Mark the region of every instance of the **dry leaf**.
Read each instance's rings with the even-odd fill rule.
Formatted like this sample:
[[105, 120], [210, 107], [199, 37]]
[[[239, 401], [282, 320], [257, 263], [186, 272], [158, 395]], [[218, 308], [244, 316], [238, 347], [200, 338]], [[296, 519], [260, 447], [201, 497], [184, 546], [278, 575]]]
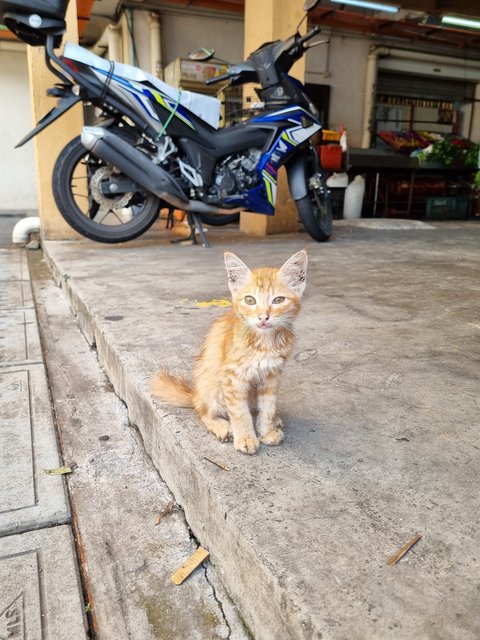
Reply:
[[157, 525], [159, 524], [163, 517], [173, 512], [176, 507], [176, 502], [172, 499], [162, 510], [159, 514], [156, 515], [154, 524]]
[[52, 469], [43, 469], [46, 474], [51, 475], [63, 475], [67, 474], [72, 473], [72, 469], [70, 467], [66, 466], [56, 468]]

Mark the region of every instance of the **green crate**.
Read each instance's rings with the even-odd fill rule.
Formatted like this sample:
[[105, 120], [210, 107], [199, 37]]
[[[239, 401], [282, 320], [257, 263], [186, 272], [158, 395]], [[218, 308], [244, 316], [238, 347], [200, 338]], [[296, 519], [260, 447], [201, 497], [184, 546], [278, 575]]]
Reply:
[[426, 203], [426, 219], [465, 219], [467, 215], [469, 198], [466, 196], [464, 197], [441, 197], [427, 198]]

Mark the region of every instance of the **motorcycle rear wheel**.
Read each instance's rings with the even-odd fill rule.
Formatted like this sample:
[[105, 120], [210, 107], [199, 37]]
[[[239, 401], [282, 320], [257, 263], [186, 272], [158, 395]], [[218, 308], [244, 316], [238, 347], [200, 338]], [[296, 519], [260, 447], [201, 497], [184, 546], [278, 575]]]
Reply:
[[53, 172], [52, 184], [55, 201], [61, 214], [68, 224], [83, 236], [102, 243], [113, 243], [124, 242], [134, 239], [148, 230], [158, 217], [160, 205], [160, 200], [152, 194], [139, 189], [131, 192], [106, 195], [102, 188], [108, 180], [112, 185], [124, 176], [109, 165], [91, 154], [82, 144], [79, 136], [66, 145], [58, 157]]

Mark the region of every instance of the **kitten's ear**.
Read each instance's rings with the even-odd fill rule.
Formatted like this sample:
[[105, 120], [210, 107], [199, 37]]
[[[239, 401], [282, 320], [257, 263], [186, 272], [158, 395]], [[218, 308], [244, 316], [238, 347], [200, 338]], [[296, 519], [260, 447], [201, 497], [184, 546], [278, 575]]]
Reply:
[[301, 250], [288, 259], [280, 269], [279, 272], [280, 277], [285, 284], [295, 293], [300, 296], [303, 294], [306, 284], [306, 274], [308, 259], [307, 254], [305, 250]]
[[234, 253], [226, 251], [224, 257], [228, 280], [228, 284], [232, 295], [236, 294], [247, 282], [251, 273], [250, 269], [245, 264], [241, 259], [237, 257]]

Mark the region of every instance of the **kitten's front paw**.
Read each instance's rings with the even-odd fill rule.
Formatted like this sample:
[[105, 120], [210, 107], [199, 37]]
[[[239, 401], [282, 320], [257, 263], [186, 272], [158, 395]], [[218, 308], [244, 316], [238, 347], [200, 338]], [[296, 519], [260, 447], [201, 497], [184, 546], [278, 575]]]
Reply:
[[232, 434], [229, 421], [222, 418], [219, 418], [208, 423], [208, 429], [219, 441], [224, 442], [232, 439]]
[[264, 444], [269, 445], [280, 445], [283, 441], [284, 437], [284, 433], [281, 428], [277, 427], [270, 430], [265, 434], [260, 437], [260, 441]]
[[259, 440], [255, 437], [241, 437], [234, 440], [234, 448], [239, 451], [252, 455], [252, 454], [256, 453], [259, 448]]

